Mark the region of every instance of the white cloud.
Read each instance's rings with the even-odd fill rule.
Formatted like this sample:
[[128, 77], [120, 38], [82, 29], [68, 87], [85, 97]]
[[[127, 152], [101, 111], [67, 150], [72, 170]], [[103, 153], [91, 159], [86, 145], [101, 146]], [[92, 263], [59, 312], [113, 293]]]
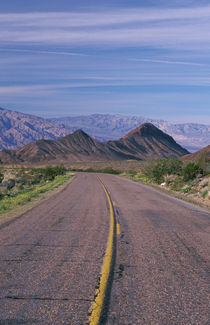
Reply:
[[45, 54], [61, 55], [70, 56], [88, 56], [85, 54], [72, 52], [64, 51], [56, 51], [38, 50], [24, 49], [6, 48], [0, 48], [0, 52], [4, 51], [9, 52], [13, 52], [28, 53]]
[[202, 6], [204, 7], [183, 8], [169, 9], [145, 8], [123, 9], [111, 11], [106, 11], [100, 12], [100, 11], [84, 13], [72, 12], [59, 12], [15, 13], [0, 14], [0, 20], [3, 24], [8, 23], [12, 26], [14, 25], [19, 26], [27, 26], [34, 27], [38, 26], [43, 27], [82, 27], [99, 26], [114, 25], [147, 22], [165, 20], [195, 19], [202, 18], [210, 18], [210, 6]]
[[[84, 81], [60, 83], [50, 84], [23, 85], [19, 86], [0, 86], [0, 93], [1, 97], [9, 95], [22, 96], [40, 95], [45, 95], [51, 93], [60, 93], [64, 91], [70, 91], [71, 89], [86, 88], [93, 88], [116, 87], [142, 86], [155, 85], [173, 85], [196, 86], [210, 86], [210, 77], [195, 77], [182, 75], [176, 76], [157, 74], [145, 74], [138, 78], [123, 78], [119, 79], [99, 77], [84, 77]], [[93, 81], [97, 79], [97, 82], [91, 82], [91, 78]]]
[[61, 44], [73, 46], [77, 45], [100, 46], [104, 45], [117, 46], [143, 46], [183, 48], [188, 49], [201, 47], [206, 49], [210, 49], [210, 6], [205, 7], [170, 9], [145, 9], [141, 8], [129, 10], [122, 9], [118, 11], [97, 12], [87, 13], [64, 13], [60, 12], [56, 13], [36, 13], [14, 14], [0, 14], [0, 42], [19, 43]]
[[162, 59], [161, 60], [153, 59], [130, 59], [130, 61], [140, 62], [157, 63], [167, 64], [178, 65], [182, 65], [199, 66], [206, 66], [206, 64], [198, 63], [194, 62], [180, 61], [174, 61]]

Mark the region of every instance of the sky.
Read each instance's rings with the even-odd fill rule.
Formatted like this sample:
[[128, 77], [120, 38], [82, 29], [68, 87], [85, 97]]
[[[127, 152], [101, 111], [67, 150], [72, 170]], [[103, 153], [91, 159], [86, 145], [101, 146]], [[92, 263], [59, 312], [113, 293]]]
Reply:
[[176, 123], [192, 122], [210, 124], [210, 0], [176, 0], [172, 1], [158, 0], [102, 0], [8, 0], [0, 2], [0, 107], [45, 117], [59, 117], [102, 113], [136, 115], [167, 120]]

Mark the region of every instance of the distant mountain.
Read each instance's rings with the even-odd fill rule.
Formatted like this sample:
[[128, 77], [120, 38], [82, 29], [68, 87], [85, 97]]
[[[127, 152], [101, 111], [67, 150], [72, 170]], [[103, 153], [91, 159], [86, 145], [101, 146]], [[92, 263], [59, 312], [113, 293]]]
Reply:
[[170, 135], [180, 144], [191, 152], [196, 151], [206, 146], [210, 143], [210, 126], [198, 124], [174, 124], [161, 120], [155, 120], [144, 117], [138, 116], [112, 115], [106, 114], [97, 114], [85, 116], [71, 117], [52, 119], [46, 119], [31, 115], [0, 108], [0, 149], [17, 149], [33, 141], [44, 139], [49, 139], [54, 140], [69, 134], [78, 129], [81, 129], [92, 137], [101, 142], [111, 140], [119, 139], [129, 132], [143, 123], [150, 122], [166, 133]]
[[157, 120], [139, 116], [114, 115], [104, 114], [94, 114], [94, 115], [71, 117], [67, 117], [55, 119], [52, 120], [61, 123], [67, 127], [73, 127], [77, 129], [81, 129], [86, 132], [91, 136], [95, 138], [100, 141], [114, 140], [124, 136], [127, 133], [133, 129], [146, 122], [150, 122], [156, 126], [163, 131], [170, 135], [180, 144], [191, 152], [196, 151], [206, 146], [210, 143], [210, 125], [205, 125], [193, 123], [178, 124], [174, 124], [167, 122], [163, 120]]
[[197, 160], [203, 155], [205, 155], [206, 159], [210, 162], [210, 145], [206, 146], [208, 147], [203, 148], [200, 150], [191, 154], [184, 155], [182, 158], [184, 160]]
[[56, 139], [64, 136], [74, 131], [76, 129], [69, 127], [67, 127], [55, 121], [49, 121], [49, 120], [31, 115], [13, 111], [0, 108], [0, 149], [16, 149], [26, 144], [36, 140], [43, 139]]
[[0, 162], [4, 164], [25, 163], [42, 163], [55, 162], [57, 163], [75, 161], [93, 161], [126, 160], [130, 159], [145, 160], [157, 159], [171, 157], [179, 157], [188, 153], [189, 152], [175, 142], [173, 138], [160, 130], [150, 123], [145, 123], [129, 133], [121, 139], [114, 141], [110, 141], [103, 143], [99, 142], [92, 138], [83, 131], [79, 130], [58, 140], [41, 140], [28, 144], [22, 148], [15, 151], [4, 150], [0, 152]]

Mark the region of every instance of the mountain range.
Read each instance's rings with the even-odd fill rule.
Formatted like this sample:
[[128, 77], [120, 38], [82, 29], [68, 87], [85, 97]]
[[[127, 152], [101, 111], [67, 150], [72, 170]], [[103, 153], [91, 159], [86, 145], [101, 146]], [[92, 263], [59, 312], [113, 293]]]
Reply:
[[46, 119], [32, 115], [22, 113], [0, 108], [0, 149], [17, 149], [33, 141], [44, 139], [50, 139], [52, 140], [60, 138], [73, 132], [78, 129], [81, 129], [88, 134], [97, 140], [103, 142], [105, 141], [119, 139], [129, 132], [143, 123], [150, 122], [163, 131], [170, 135], [181, 145], [191, 152], [196, 151], [206, 146], [210, 143], [210, 125], [205, 125], [192, 123], [178, 124], [173, 124], [163, 120], [157, 120], [139, 116], [114, 115], [104, 114], [98, 114], [83, 116]]
[[0, 150], [5, 149], [16, 149], [21, 147], [26, 144], [36, 140], [43, 139], [56, 139], [64, 136], [74, 131], [76, 129], [69, 127], [67, 128], [63, 126], [58, 122], [49, 120], [32, 115], [13, 111], [0, 108]]
[[39, 140], [26, 145], [23, 148], [15, 150], [6, 150], [0, 151], [0, 163], [5, 164], [34, 163], [56, 163], [78, 161], [116, 161], [133, 159], [138, 160], [149, 160], [173, 157], [179, 157], [189, 153], [188, 151], [175, 142], [173, 138], [160, 130], [151, 123], [145, 123], [118, 140], [105, 142], [99, 142], [94, 139], [81, 130], [78, 130], [71, 134], [56, 140]]
[[146, 117], [138, 116], [117, 115], [101, 114], [93, 114], [95, 115], [71, 117], [68, 117], [53, 119], [53, 121], [61, 123], [66, 127], [70, 127], [71, 126], [77, 129], [81, 129], [83, 130], [100, 141], [114, 140], [124, 136], [127, 133], [133, 129], [144, 123], [149, 122], [168, 134], [172, 136], [178, 143], [189, 151], [194, 152], [210, 144], [210, 125], [207, 125], [195, 123], [173, 124], [169, 122], [162, 120], [151, 119]]

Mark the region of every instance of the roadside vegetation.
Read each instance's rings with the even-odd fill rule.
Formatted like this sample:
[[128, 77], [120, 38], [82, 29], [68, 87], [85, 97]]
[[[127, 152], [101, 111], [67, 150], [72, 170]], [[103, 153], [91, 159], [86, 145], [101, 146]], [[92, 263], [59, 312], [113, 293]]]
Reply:
[[178, 193], [182, 196], [186, 197], [190, 199], [198, 201], [205, 204], [205, 205], [210, 206], [210, 162], [207, 156], [204, 154], [196, 161], [192, 161], [188, 162], [177, 159], [169, 159], [161, 160], [153, 162], [149, 162], [140, 172], [132, 171], [124, 175], [134, 180], [142, 182], [146, 184], [157, 185], [168, 190]]
[[58, 187], [73, 176], [73, 174], [67, 173], [67, 169], [63, 166], [58, 166], [52, 167], [48, 166], [45, 168], [23, 168], [19, 169], [11, 168], [7, 169], [7, 168], [0, 170], [0, 214], [11, 210], [18, 206], [22, 205], [30, 201], [34, 198], [38, 197], [40, 194], [45, 193]]
[[120, 175], [122, 172], [119, 170], [113, 169], [112, 167], [108, 167], [106, 168], [98, 169], [90, 168], [82, 169], [74, 168], [70, 170], [73, 172], [80, 172], [97, 173], [103, 173], [116, 175]]

